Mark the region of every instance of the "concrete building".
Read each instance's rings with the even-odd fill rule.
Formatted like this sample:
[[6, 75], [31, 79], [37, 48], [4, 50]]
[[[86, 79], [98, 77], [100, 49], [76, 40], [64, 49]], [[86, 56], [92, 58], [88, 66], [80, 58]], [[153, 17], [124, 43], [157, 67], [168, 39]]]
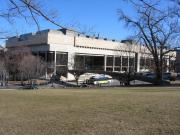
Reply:
[[[150, 54], [147, 49], [143, 46], [137, 45], [125, 40], [123, 41], [110, 40], [106, 38], [94, 37], [79, 34], [73, 31], [65, 29], [58, 30], [45, 30], [34, 33], [25, 34], [18, 37], [12, 37], [7, 40], [6, 45], [7, 48], [11, 48], [21, 46], [28, 46], [32, 51], [34, 55], [38, 55], [42, 57], [49, 65], [47, 71], [47, 75], [54, 73], [58, 73], [68, 69], [70, 70], [74, 69], [89, 70], [99, 70], [119, 72], [132, 71], [137, 72], [150, 71], [153, 64], [153, 60]], [[167, 57], [166, 62], [169, 67], [169, 63], [170, 64], [168, 55]]]
[[180, 49], [176, 51], [176, 63], [175, 61], [176, 68], [176, 72], [180, 73]]
[[0, 45], [0, 61], [1, 59], [2, 58], [4, 53], [6, 50], [6, 48], [5, 48]]

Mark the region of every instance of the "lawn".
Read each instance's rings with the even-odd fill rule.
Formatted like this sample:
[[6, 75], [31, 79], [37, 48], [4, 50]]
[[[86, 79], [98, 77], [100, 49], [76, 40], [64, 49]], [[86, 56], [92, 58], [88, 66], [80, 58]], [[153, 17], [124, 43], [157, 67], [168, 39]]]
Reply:
[[180, 88], [172, 88], [113, 88], [112, 90], [108, 89], [84, 89], [80, 90], [76, 89], [52, 90], [5, 90], [0, 91], [0, 135], [172, 135], [180, 135]]

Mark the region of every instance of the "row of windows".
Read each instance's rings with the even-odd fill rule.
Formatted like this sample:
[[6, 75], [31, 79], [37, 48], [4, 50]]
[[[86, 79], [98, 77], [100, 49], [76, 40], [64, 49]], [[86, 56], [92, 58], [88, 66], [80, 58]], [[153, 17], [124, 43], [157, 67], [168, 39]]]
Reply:
[[[55, 58], [55, 53], [54, 52], [50, 53], [52, 52], [37, 52], [35, 53], [34, 51], [33, 55], [40, 56], [40, 58], [48, 63], [53, 63]], [[68, 58], [68, 54], [66, 53], [57, 52], [56, 55], [56, 65], [67, 65]]]
[[129, 66], [127, 65], [132, 66], [136, 65], [135, 64], [135, 57], [119, 56], [121, 57], [115, 57], [115, 60], [113, 57], [107, 57], [107, 64], [105, 65], [109, 66], [113, 66], [113, 58], [114, 60], [115, 67], [116, 66], [121, 66], [121, 64], [124, 66]]

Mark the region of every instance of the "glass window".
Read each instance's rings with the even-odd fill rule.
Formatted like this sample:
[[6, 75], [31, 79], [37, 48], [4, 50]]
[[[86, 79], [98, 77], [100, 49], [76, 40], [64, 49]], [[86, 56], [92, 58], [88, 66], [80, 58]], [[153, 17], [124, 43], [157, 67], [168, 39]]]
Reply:
[[107, 64], [105, 65], [109, 66], [113, 66], [113, 57], [111, 56], [112, 57], [107, 57]]
[[56, 53], [56, 65], [67, 65], [68, 58], [68, 54], [66, 53]]
[[121, 57], [115, 57], [115, 66], [121, 66]]
[[128, 57], [126, 56], [122, 56], [122, 66], [128, 66]]

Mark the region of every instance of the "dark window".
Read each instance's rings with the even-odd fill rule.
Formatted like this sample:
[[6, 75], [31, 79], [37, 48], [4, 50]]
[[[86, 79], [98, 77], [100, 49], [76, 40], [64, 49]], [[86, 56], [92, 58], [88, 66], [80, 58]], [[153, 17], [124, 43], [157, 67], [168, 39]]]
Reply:
[[39, 57], [43, 60], [47, 59], [45, 58], [46, 56], [45, 57], [45, 52], [39, 52]]
[[115, 57], [115, 66], [121, 66], [121, 57]]
[[68, 58], [68, 54], [66, 53], [57, 53], [56, 56], [56, 65], [67, 65]]
[[113, 66], [113, 57], [107, 57], [107, 64], [105, 65], [109, 66]]
[[130, 57], [129, 60], [129, 66], [133, 66], [134, 67], [135, 62], [135, 58], [134, 57]]
[[54, 53], [50, 52], [48, 52], [47, 55], [47, 62], [52, 63], [50, 62], [54, 62]]
[[122, 56], [122, 66], [128, 66], [128, 57], [126, 56]]
[[146, 58], [142, 57], [140, 59], [140, 69], [143, 69], [145, 66], [145, 59]]
[[84, 70], [85, 66], [84, 60], [85, 62], [85, 56], [81, 56], [77, 55], [75, 56], [74, 69], [76, 70], [80, 70], [78, 69], [83, 70]]

